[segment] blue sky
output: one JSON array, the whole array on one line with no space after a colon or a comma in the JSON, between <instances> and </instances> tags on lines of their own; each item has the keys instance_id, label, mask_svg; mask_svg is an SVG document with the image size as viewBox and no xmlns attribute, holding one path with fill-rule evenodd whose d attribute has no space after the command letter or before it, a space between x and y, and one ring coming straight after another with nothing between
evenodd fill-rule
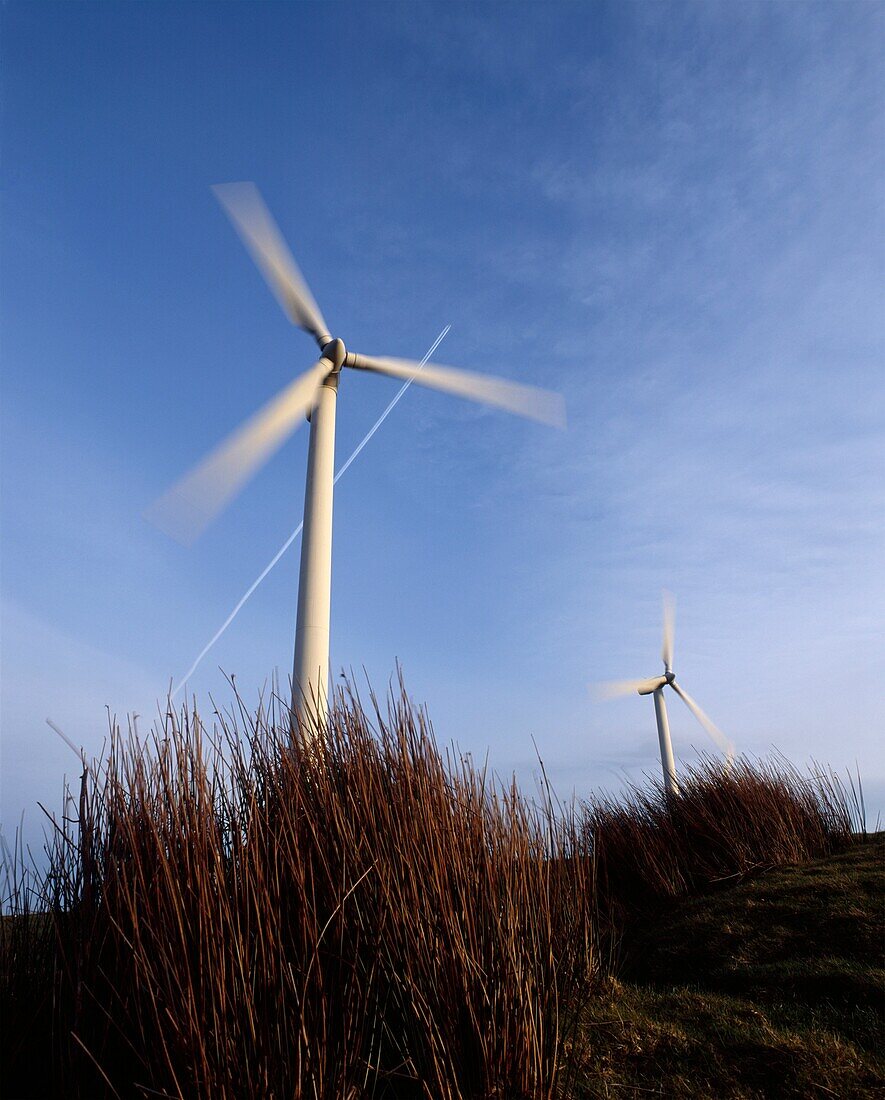
<instances>
[{"instance_id":1,"label":"blue sky","mask_svg":"<svg viewBox=\"0 0 885 1100\"><path fill-rule=\"evenodd\" d=\"M411 694L427 703L439 735L531 783L535 738L557 788L582 793L658 768L651 701L595 702L588 683L658 672L661 587L677 593L676 672L741 751L861 767L873 807L885 810L882 686L885 608L885 386L883 382L883 8L876 4L391 4L5 5L2 15L4 189L2 213L2 820L7 833L25 815L38 828L37 798L57 807L63 774L77 765L44 718L97 752L112 713L139 712L143 724L301 517L307 434L301 430L194 548L184 549L143 523L141 510L229 430L313 361L311 340L288 324L211 195L210 184L252 178L262 190L332 327L356 351L419 358L449 322L438 360L564 391L570 427L562 434L414 386L338 486L335 517L332 667L363 668L381 689L400 659ZM297 546L266 580L189 684L202 703L230 698L220 665L252 700L275 668L290 673L298 565ZM347 375L339 403L338 454L342 462L397 390L392 380ZM690 761L705 736L675 699L670 712L677 757Z\"/></svg>"}]
</instances>

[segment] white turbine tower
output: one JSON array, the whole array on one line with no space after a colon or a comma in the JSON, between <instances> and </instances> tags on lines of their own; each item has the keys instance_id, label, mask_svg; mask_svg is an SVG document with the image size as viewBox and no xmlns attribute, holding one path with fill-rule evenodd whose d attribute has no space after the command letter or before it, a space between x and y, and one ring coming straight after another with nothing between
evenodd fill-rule
<instances>
[{"instance_id":1,"label":"white turbine tower","mask_svg":"<svg viewBox=\"0 0 885 1100\"><path fill-rule=\"evenodd\" d=\"M332 517L336 402L341 371L345 367L406 379L549 424L564 427L565 404L560 394L480 374L401 359L379 358L352 353L331 332L254 183L231 183L212 188L289 319L315 338L322 357L226 438L207 457L160 498L146 513L153 523L183 543L192 542L307 416L311 424L308 456L293 675L293 709L322 717L327 707L331 589Z\"/></svg>"},{"instance_id":2,"label":"white turbine tower","mask_svg":"<svg viewBox=\"0 0 885 1100\"><path fill-rule=\"evenodd\" d=\"M665 592L663 599L663 633L662 656L665 671L663 675L647 679L613 682L602 685L602 693L607 699L634 693L641 695L653 694L664 782L667 793L678 794L678 786L664 694L665 687L670 686L684 702L729 762L734 754L734 747L728 739L677 682L672 668L673 660L675 608L672 596Z\"/></svg>"}]
</instances>

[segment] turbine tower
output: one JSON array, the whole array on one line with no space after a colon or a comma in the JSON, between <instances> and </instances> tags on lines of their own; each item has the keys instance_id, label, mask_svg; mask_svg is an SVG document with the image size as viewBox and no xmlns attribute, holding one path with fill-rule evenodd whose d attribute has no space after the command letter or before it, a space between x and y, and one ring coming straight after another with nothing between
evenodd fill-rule
<instances>
[{"instance_id":1,"label":"turbine tower","mask_svg":"<svg viewBox=\"0 0 885 1100\"><path fill-rule=\"evenodd\" d=\"M332 525L336 406L341 374L344 367L405 379L562 428L565 422L565 404L560 394L476 373L402 359L383 358L351 353L340 338L335 339L255 185L250 183L231 183L212 188L288 318L312 336L320 349L320 359L227 437L209 455L153 504L146 516L159 527L183 543L192 543L307 416L311 425L308 456L294 656L292 710L306 717L324 719L328 700Z\"/></svg>"},{"instance_id":2,"label":"turbine tower","mask_svg":"<svg viewBox=\"0 0 885 1100\"><path fill-rule=\"evenodd\" d=\"M634 693L641 695L653 694L661 760L665 788L670 795L678 794L678 785L664 693L664 689L668 686L680 697L730 763L735 749L730 741L676 681L672 666L673 662L675 606L672 595L665 592L663 596L663 632L662 655L664 675L641 680L617 681L602 685L602 693L605 698L613 698Z\"/></svg>"}]
</instances>

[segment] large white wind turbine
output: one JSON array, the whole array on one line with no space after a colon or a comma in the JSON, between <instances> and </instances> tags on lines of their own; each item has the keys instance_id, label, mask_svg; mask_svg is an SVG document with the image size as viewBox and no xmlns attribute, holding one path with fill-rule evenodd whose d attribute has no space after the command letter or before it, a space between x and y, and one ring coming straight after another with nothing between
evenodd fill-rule
<instances>
[{"instance_id":1,"label":"large white wind turbine","mask_svg":"<svg viewBox=\"0 0 885 1100\"><path fill-rule=\"evenodd\" d=\"M675 610L673 597L664 592L663 605L663 633L662 656L665 671L663 675L647 679L611 682L600 686L603 696L609 699L636 692L640 695L653 694L665 789L670 793L678 794L678 787L667 713L664 696L664 688L670 686L684 702L729 762L734 754L733 745L698 705L676 681L672 667L673 659Z\"/></svg>"},{"instance_id":2,"label":"large white wind turbine","mask_svg":"<svg viewBox=\"0 0 885 1100\"><path fill-rule=\"evenodd\" d=\"M192 542L307 416L311 424L308 456L293 675L293 709L324 715L328 697L333 484L336 403L341 370L348 367L416 382L555 426L564 426L565 404L560 394L480 374L402 359L378 358L349 352L340 338L334 338L256 187L249 182L215 186L215 193L289 319L314 337L321 351L321 358L224 440L205 459L161 497L146 513L155 524L182 542Z\"/></svg>"}]
</instances>

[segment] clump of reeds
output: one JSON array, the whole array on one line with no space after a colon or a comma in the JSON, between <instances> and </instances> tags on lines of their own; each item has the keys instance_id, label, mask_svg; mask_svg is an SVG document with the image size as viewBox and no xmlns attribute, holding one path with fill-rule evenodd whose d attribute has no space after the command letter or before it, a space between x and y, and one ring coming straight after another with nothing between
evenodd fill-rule
<instances>
[{"instance_id":1,"label":"clump of reeds","mask_svg":"<svg viewBox=\"0 0 885 1100\"><path fill-rule=\"evenodd\" d=\"M289 713L274 707L222 715L211 737L194 713L172 714L147 742L115 734L103 763L85 781L75 827L61 827L52 848L47 883L55 953L49 980L53 1013L43 1057L53 1062L57 1095L210 1097L277 1096L548 1097L563 1085L563 1053L593 976L590 862L580 853L575 815L537 807L458 755L439 751L425 715L400 694L369 718L355 695L341 695L320 738L290 735ZM17 1086L27 1091L27 1068L19 1063Z\"/></svg>"},{"instance_id":2,"label":"clump of reeds","mask_svg":"<svg viewBox=\"0 0 885 1100\"><path fill-rule=\"evenodd\" d=\"M737 760L728 765L708 758L680 771L678 795L669 794L661 783L648 781L642 786L633 786L617 797L597 797L585 805L584 828L587 849L594 853L600 902L616 923L629 911L730 881L768 867L804 862L843 849L863 825L863 809L858 787L844 785L837 775L820 767L803 774L780 755L766 761Z\"/></svg>"}]
</instances>

